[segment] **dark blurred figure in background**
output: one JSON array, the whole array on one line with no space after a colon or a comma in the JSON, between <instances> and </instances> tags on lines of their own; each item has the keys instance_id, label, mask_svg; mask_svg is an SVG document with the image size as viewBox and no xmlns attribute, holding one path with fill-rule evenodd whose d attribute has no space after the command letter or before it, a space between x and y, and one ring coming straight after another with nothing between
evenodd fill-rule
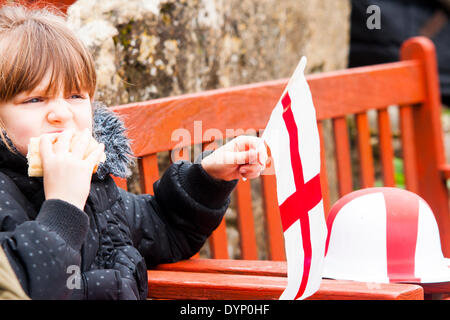
<instances>
[{"instance_id":1,"label":"dark blurred figure in background","mask_svg":"<svg viewBox=\"0 0 450 320\"><path fill-rule=\"evenodd\" d=\"M421 35L429 38L435 43L438 59L441 92L443 104L450 106L450 0L352 0L351 29L351 42L349 60L349 67L354 67L395 61L399 61L399 50L403 41L411 37ZM377 18L375 14L379 14L379 21L373 20Z\"/></svg>"}]
</instances>

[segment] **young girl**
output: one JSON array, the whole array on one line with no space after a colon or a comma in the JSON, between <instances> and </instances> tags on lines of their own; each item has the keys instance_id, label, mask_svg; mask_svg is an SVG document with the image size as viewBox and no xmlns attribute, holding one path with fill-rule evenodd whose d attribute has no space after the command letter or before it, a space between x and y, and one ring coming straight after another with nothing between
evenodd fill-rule
<instances>
[{"instance_id":1,"label":"young girl","mask_svg":"<svg viewBox=\"0 0 450 320\"><path fill-rule=\"evenodd\" d=\"M63 18L45 10L31 10L19 6L10 5L0 8L0 112L1 126L0 159L0 243L26 294L34 299L145 299L147 295L147 269L161 263L173 262L190 257L198 251L211 233L219 224L230 202L229 196L240 177L256 178L264 168L267 154L258 137L239 136L208 155L204 153L195 163L184 161L174 162L154 185L155 195L135 195L117 187L110 175L125 177L132 162L131 150L121 121L103 105L93 101L96 83L96 76L92 58L84 46L66 26ZM43 177L28 177L26 156L30 138L40 136L40 156L42 161ZM84 160L83 155L92 136L100 143ZM69 148L71 139L77 132L84 132L77 147ZM93 169L104 150L107 160L100 164L96 173L92 176Z\"/></svg>"}]
</instances>

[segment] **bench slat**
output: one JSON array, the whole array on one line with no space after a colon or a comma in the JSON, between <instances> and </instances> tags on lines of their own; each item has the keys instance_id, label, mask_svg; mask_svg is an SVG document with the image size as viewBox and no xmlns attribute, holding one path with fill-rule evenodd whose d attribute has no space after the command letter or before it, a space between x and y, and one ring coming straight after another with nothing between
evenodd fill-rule
<instances>
[{"instance_id":1,"label":"bench slat","mask_svg":"<svg viewBox=\"0 0 450 320\"><path fill-rule=\"evenodd\" d=\"M392 142L392 132L390 122L389 114L387 109L378 110L378 116L377 118L379 134L379 140L381 163L384 186L389 187L395 187L395 181L394 158L394 154Z\"/></svg>"},{"instance_id":2,"label":"bench slat","mask_svg":"<svg viewBox=\"0 0 450 320\"><path fill-rule=\"evenodd\" d=\"M201 299L242 300L255 299L259 300L270 299L279 299L287 284L287 278L283 277L259 276L227 274L182 272L151 270L148 273L148 298L179 299ZM407 284L374 284L350 281L340 281L323 279L319 289L309 300L401 300L405 299L418 300L423 299L423 290L420 286Z\"/></svg>"},{"instance_id":3,"label":"bench slat","mask_svg":"<svg viewBox=\"0 0 450 320\"><path fill-rule=\"evenodd\" d=\"M360 113L356 115L356 125L357 129L359 158L361 171L360 176L360 188L374 187L374 168L373 155L372 148L370 140L370 130L369 125L368 118L366 113Z\"/></svg>"},{"instance_id":4,"label":"bench slat","mask_svg":"<svg viewBox=\"0 0 450 320\"><path fill-rule=\"evenodd\" d=\"M415 193L419 193L419 183L417 174L416 165L416 154L415 145L410 141L414 141L415 137L414 134L413 111L411 105L401 105L400 108L400 125L401 135L403 154L403 158L404 172L406 188L410 191Z\"/></svg>"},{"instance_id":5,"label":"bench slat","mask_svg":"<svg viewBox=\"0 0 450 320\"><path fill-rule=\"evenodd\" d=\"M126 190L127 190L127 181L126 179L113 176L112 177L114 181L118 187L123 189Z\"/></svg>"},{"instance_id":6,"label":"bench slat","mask_svg":"<svg viewBox=\"0 0 450 320\"><path fill-rule=\"evenodd\" d=\"M228 247L228 243L226 229L226 222L224 217L223 219L218 227L212 234L208 240L210 250L210 254L212 258L217 259L229 259ZM200 147L202 152L204 151L217 149L218 145L217 141L212 141L208 140L208 141L202 143Z\"/></svg>"},{"instance_id":7,"label":"bench slat","mask_svg":"<svg viewBox=\"0 0 450 320\"><path fill-rule=\"evenodd\" d=\"M249 180L245 181L241 179L238 183L235 191L237 208L238 212L237 219L240 238L241 255L243 259L250 260L257 259L258 257L256 245L256 241L254 223L253 213L252 208L251 185Z\"/></svg>"},{"instance_id":8,"label":"bench slat","mask_svg":"<svg viewBox=\"0 0 450 320\"><path fill-rule=\"evenodd\" d=\"M279 261L285 260L284 241L280 217L278 202L276 191L276 179L274 175L262 175L261 180L261 185L263 196L265 223L265 228L267 237L266 242L267 242L268 254L270 260Z\"/></svg>"},{"instance_id":9,"label":"bench slat","mask_svg":"<svg viewBox=\"0 0 450 320\"><path fill-rule=\"evenodd\" d=\"M326 162L325 147L325 143L323 135L323 125L322 121L317 122L319 134L320 142L320 156L321 160L320 179L323 202L324 207L325 219L327 218L330 207L330 201L328 181L327 172Z\"/></svg>"},{"instance_id":10,"label":"bench slat","mask_svg":"<svg viewBox=\"0 0 450 320\"><path fill-rule=\"evenodd\" d=\"M450 179L450 164L445 164L441 166L440 169L444 179Z\"/></svg>"},{"instance_id":11,"label":"bench slat","mask_svg":"<svg viewBox=\"0 0 450 320\"><path fill-rule=\"evenodd\" d=\"M209 273L234 274L263 276L282 277L287 277L287 265L285 261L241 260L232 260L198 259L196 260L184 260L176 263L166 264L162 264L157 267L157 270L186 272ZM424 288L424 294L445 293L450 292L450 282L446 282L444 283L424 283L419 285Z\"/></svg>"},{"instance_id":12,"label":"bench slat","mask_svg":"<svg viewBox=\"0 0 450 320\"><path fill-rule=\"evenodd\" d=\"M333 126L335 147L337 176L338 180L339 196L341 197L348 193L353 192L352 178L352 174L350 154L350 149L348 132L347 125L345 116L340 118L333 119Z\"/></svg>"},{"instance_id":13,"label":"bench slat","mask_svg":"<svg viewBox=\"0 0 450 320\"><path fill-rule=\"evenodd\" d=\"M181 148L173 149L171 152L171 162L175 162L181 160L188 160L188 161L192 160L190 156L190 152L189 147L185 147Z\"/></svg>"},{"instance_id":14,"label":"bench slat","mask_svg":"<svg viewBox=\"0 0 450 320\"><path fill-rule=\"evenodd\" d=\"M152 154L139 159L138 161L140 174L140 180L142 192L148 194L154 194L153 183L159 179L159 174L157 154Z\"/></svg>"},{"instance_id":15,"label":"bench slat","mask_svg":"<svg viewBox=\"0 0 450 320\"><path fill-rule=\"evenodd\" d=\"M218 227L212 234L208 240L211 253L211 257L215 259L228 259L229 257L227 245L228 244L226 230L226 222L224 218Z\"/></svg>"},{"instance_id":16,"label":"bench slat","mask_svg":"<svg viewBox=\"0 0 450 320\"><path fill-rule=\"evenodd\" d=\"M287 278L277 277L266 277L225 274L182 272L152 270L148 272L148 298L159 299L180 299L211 300L241 300L256 299L261 300L278 299L287 284Z\"/></svg>"},{"instance_id":17,"label":"bench slat","mask_svg":"<svg viewBox=\"0 0 450 320\"><path fill-rule=\"evenodd\" d=\"M251 260L219 259L187 259L189 260L184 260L174 263L159 264L156 268L157 270L174 271L191 272L214 273L237 274L282 277L287 277L287 265L286 261Z\"/></svg>"},{"instance_id":18,"label":"bench slat","mask_svg":"<svg viewBox=\"0 0 450 320\"><path fill-rule=\"evenodd\" d=\"M310 87L317 113L317 119L320 120L341 117L350 114L356 114L364 112L371 109L381 109L388 105L395 104L415 103L422 101L426 95L424 84L424 73L422 67L422 62L410 60L386 64L382 64L348 69L319 74L313 74L306 77Z\"/></svg>"}]
</instances>

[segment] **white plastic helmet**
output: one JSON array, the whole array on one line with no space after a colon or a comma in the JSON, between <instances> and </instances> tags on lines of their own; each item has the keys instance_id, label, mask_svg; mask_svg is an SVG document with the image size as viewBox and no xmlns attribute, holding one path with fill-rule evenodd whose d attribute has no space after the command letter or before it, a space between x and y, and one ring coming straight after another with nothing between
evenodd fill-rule
<instances>
[{"instance_id":1,"label":"white plastic helmet","mask_svg":"<svg viewBox=\"0 0 450 320\"><path fill-rule=\"evenodd\" d=\"M335 279L385 283L396 282L430 283L450 281L450 268L449 259L445 259L442 252L438 228L433 212L427 203L419 196L411 192L397 188L380 187L363 189L350 193L338 200L332 208L327 220L328 234L323 277Z\"/></svg>"}]
</instances>

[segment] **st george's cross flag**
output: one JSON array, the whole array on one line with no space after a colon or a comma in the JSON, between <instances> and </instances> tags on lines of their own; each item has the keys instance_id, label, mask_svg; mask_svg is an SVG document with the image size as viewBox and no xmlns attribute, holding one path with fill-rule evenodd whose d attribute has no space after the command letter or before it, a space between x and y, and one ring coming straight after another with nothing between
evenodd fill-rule
<instances>
[{"instance_id":1,"label":"st george's cross flag","mask_svg":"<svg viewBox=\"0 0 450 320\"><path fill-rule=\"evenodd\" d=\"M303 57L300 61L293 75L290 79L279 101L273 111L262 136L270 149L276 179L277 195L285 244L288 284L280 298L284 300L304 299L312 295L318 290L321 283L327 233L321 189L320 178L320 139L316 119L316 115L310 90L304 75L307 58Z\"/></svg>"}]
</instances>

